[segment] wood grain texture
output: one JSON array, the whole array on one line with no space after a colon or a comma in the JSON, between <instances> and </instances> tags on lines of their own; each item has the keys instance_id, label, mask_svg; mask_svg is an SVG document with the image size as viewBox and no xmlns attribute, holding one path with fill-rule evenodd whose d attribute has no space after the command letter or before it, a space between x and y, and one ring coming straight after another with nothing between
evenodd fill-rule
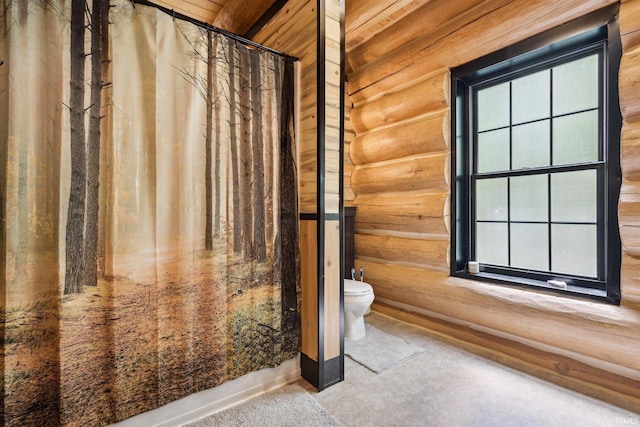
<instances>
[{"instance_id":1,"label":"wood grain texture","mask_svg":"<svg viewBox=\"0 0 640 427\"><path fill-rule=\"evenodd\" d=\"M431 0L405 16L391 25L385 25L382 30L367 40L354 47L348 49L347 59L350 67L354 70L418 38L426 39L431 38L435 39L446 36L470 22L476 17L485 13L477 10L483 5L490 2L494 3L494 9L506 1L495 1L497 0L469 1Z\"/></svg>"},{"instance_id":2,"label":"wood grain texture","mask_svg":"<svg viewBox=\"0 0 640 427\"><path fill-rule=\"evenodd\" d=\"M325 224L325 264L324 269L325 273L324 294L324 361L329 360L339 356L341 339L340 332L340 282L342 275L340 268L340 244L339 221L327 221Z\"/></svg>"},{"instance_id":3,"label":"wood grain texture","mask_svg":"<svg viewBox=\"0 0 640 427\"><path fill-rule=\"evenodd\" d=\"M620 8L620 27L623 49L625 52L629 52L639 47L640 45L640 0L630 0L621 3Z\"/></svg>"},{"instance_id":4,"label":"wood grain texture","mask_svg":"<svg viewBox=\"0 0 640 427\"><path fill-rule=\"evenodd\" d=\"M640 79L637 78L640 74L640 49L623 55L620 66L619 80L620 100L620 106L624 122L631 123L640 121L640 102L637 101L640 99Z\"/></svg>"},{"instance_id":5,"label":"wood grain texture","mask_svg":"<svg viewBox=\"0 0 640 427\"><path fill-rule=\"evenodd\" d=\"M621 147L621 163L622 173L625 180L634 181L640 181L640 122L633 123L625 123L622 128Z\"/></svg>"},{"instance_id":6,"label":"wood grain texture","mask_svg":"<svg viewBox=\"0 0 640 427\"><path fill-rule=\"evenodd\" d=\"M429 2L429 0L378 0L374 1L366 0L350 0L345 2L345 30L347 37L348 43L352 44L362 42L373 35L369 28L377 27L394 22L394 21L424 4Z\"/></svg>"},{"instance_id":7,"label":"wood grain texture","mask_svg":"<svg viewBox=\"0 0 640 427\"><path fill-rule=\"evenodd\" d=\"M391 92L371 101L355 106L351 113L351 123L356 134L372 130L382 126L394 124L407 119L413 118L426 112L437 111L448 107L449 91L449 82L448 73L443 73L395 92Z\"/></svg>"},{"instance_id":8,"label":"wood grain texture","mask_svg":"<svg viewBox=\"0 0 640 427\"><path fill-rule=\"evenodd\" d=\"M438 313L463 323L471 323L533 343L542 348L551 348L560 355L569 352L581 356L593 366L640 381L640 359L634 356L640 351L640 341L638 335L640 316L634 309L609 305L542 292L524 292L517 288L495 285L452 277L448 277L446 273L385 262L374 261L363 258L356 253L356 265L362 265L377 297L421 308L429 312Z\"/></svg>"},{"instance_id":9,"label":"wood grain texture","mask_svg":"<svg viewBox=\"0 0 640 427\"><path fill-rule=\"evenodd\" d=\"M269 8L276 0L227 0L223 7L218 13L213 21L213 25L217 27L236 34L245 34Z\"/></svg>"},{"instance_id":10,"label":"wood grain texture","mask_svg":"<svg viewBox=\"0 0 640 427\"><path fill-rule=\"evenodd\" d=\"M444 216L447 205L448 194L444 193L416 193L404 194L403 193L391 195L386 194L370 196L358 196L353 203L357 206L356 229L364 232L368 230L404 232L411 233L449 235L445 222Z\"/></svg>"},{"instance_id":11,"label":"wood grain texture","mask_svg":"<svg viewBox=\"0 0 640 427\"><path fill-rule=\"evenodd\" d=\"M355 165L361 165L425 154L448 151L449 135L448 129L449 123L448 112L445 110L420 116L363 134L358 135L353 141L350 148L351 158Z\"/></svg>"},{"instance_id":12,"label":"wood grain texture","mask_svg":"<svg viewBox=\"0 0 640 427\"><path fill-rule=\"evenodd\" d=\"M212 24L215 18L224 5L224 0L215 1L207 0L154 0L153 3L167 8L206 23Z\"/></svg>"},{"instance_id":13,"label":"wood grain texture","mask_svg":"<svg viewBox=\"0 0 640 427\"><path fill-rule=\"evenodd\" d=\"M549 0L513 0L500 7L484 15L478 15L475 20L454 32L437 36L428 35L417 39L359 68L349 75L350 95L355 104L393 90L400 85L405 85L410 82L441 68L454 67L465 63L567 22L616 2L616 0L563 0L550 2Z\"/></svg>"},{"instance_id":14,"label":"wood grain texture","mask_svg":"<svg viewBox=\"0 0 640 427\"><path fill-rule=\"evenodd\" d=\"M471 325L460 325L412 311L408 308L400 308L374 301L373 307L375 311L425 328L427 334L434 338L507 366L556 384L610 403L637 413L640 409L640 397L638 393L640 382L620 375L616 375L602 369L596 368L570 357L557 354L474 329Z\"/></svg>"},{"instance_id":15,"label":"wood grain texture","mask_svg":"<svg viewBox=\"0 0 640 427\"><path fill-rule=\"evenodd\" d=\"M428 269L448 270L446 255L449 242L443 239L437 240L424 239L401 237L390 235L376 235L356 233L355 238L355 249L358 257L378 259L391 262L404 263L422 267Z\"/></svg>"},{"instance_id":16,"label":"wood grain texture","mask_svg":"<svg viewBox=\"0 0 640 427\"><path fill-rule=\"evenodd\" d=\"M316 221L306 221L302 220L300 226L301 275L300 283L301 289L301 352L305 354L313 360L318 361L318 289L317 278L318 274L317 257L317 225Z\"/></svg>"},{"instance_id":17,"label":"wood grain texture","mask_svg":"<svg viewBox=\"0 0 640 427\"><path fill-rule=\"evenodd\" d=\"M449 156L444 153L435 155L409 158L387 163L383 163L356 168L352 175L351 185L356 196L365 194L425 190L433 192L439 192L448 191L446 164Z\"/></svg>"}]
</instances>

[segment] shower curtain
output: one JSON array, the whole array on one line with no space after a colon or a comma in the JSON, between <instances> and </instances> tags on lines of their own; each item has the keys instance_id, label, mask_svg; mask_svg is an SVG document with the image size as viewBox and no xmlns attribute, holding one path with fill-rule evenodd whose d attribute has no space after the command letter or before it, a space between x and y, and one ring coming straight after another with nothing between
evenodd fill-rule
<instances>
[{"instance_id":1,"label":"shower curtain","mask_svg":"<svg viewBox=\"0 0 640 427\"><path fill-rule=\"evenodd\" d=\"M113 423L256 370L277 365L297 355L299 348L299 257L297 251L297 204L292 110L292 59L244 46L231 39L153 8L124 0L3 0L0 56L0 278L3 393L0 424L11 426L44 425L102 425Z\"/></svg>"}]
</instances>

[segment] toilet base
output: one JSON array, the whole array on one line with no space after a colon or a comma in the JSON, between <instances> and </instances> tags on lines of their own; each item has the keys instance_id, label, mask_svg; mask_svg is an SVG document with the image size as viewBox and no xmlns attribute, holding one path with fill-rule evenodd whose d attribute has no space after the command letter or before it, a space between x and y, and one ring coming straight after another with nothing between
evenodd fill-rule
<instances>
[{"instance_id":1,"label":"toilet base","mask_svg":"<svg viewBox=\"0 0 640 427\"><path fill-rule=\"evenodd\" d=\"M350 313L345 313L345 333L344 335L345 339L354 340L358 340L364 338L366 334L366 328L363 315L357 318Z\"/></svg>"}]
</instances>

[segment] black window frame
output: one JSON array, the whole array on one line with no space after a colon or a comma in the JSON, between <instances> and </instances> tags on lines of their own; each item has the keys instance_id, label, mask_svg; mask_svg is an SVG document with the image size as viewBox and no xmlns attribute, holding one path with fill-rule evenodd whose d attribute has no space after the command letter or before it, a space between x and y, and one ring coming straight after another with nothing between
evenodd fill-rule
<instances>
[{"instance_id":1,"label":"black window frame","mask_svg":"<svg viewBox=\"0 0 640 427\"><path fill-rule=\"evenodd\" d=\"M621 246L619 233L617 209L621 183L620 154L621 118L618 90L618 73L622 52L618 19L619 6L615 4L486 56L451 70L451 132L452 136L451 159L451 224L450 275L506 285L513 285L590 298L619 305L621 296L620 289ZM599 206L597 224L598 278L594 279L564 274L544 273L504 266L481 265L479 274L470 274L467 269L467 262L473 259L474 210L473 177L475 157L474 146L473 99L472 92L483 85L490 86L582 57L595 53L602 55L601 81L600 132L601 156L598 161L588 165L554 166L494 174L511 176L539 173L544 169L571 171L584 168L597 170L599 184L597 197ZM547 284L547 280L558 280L568 284L565 290Z\"/></svg>"}]
</instances>

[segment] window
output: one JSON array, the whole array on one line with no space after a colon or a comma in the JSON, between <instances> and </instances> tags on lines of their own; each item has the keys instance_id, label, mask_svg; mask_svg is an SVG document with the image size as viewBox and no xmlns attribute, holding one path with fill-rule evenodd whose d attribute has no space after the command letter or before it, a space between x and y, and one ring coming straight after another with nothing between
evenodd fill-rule
<instances>
[{"instance_id":1,"label":"window","mask_svg":"<svg viewBox=\"0 0 640 427\"><path fill-rule=\"evenodd\" d=\"M617 75L621 52L619 31L611 10L607 9L461 67L452 70L453 132L456 143L452 153L452 218L452 275L506 284L544 288L602 299L618 304L620 297L620 243L617 218L617 206L621 177L619 161L621 121L617 91ZM479 272L471 275L468 268L468 261L479 262Z\"/></svg>"}]
</instances>

